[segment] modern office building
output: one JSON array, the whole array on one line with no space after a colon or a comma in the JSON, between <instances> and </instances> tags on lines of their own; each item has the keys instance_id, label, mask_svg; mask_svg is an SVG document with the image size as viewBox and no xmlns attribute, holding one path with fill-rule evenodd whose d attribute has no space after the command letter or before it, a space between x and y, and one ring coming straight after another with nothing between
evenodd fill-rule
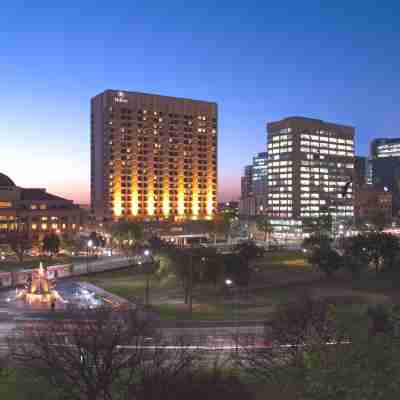
<instances>
[{"instance_id":1,"label":"modern office building","mask_svg":"<svg viewBox=\"0 0 400 400\"><path fill-rule=\"evenodd\" d=\"M301 220L306 217L318 217L329 211L335 220L348 218L354 216L352 185L348 185L348 191L344 193L345 184L352 181L354 170L354 139L355 131L354 127L325 122L320 120L301 117L290 117L279 121L267 123L268 143L268 211L277 230L296 232L301 231Z\"/></svg>"},{"instance_id":2,"label":"modern office building","mask_svg":"<svg viewBox=\"0 0 400 400\"><path fill-rule=\"evenodd\" d=\"M253 169L252 165L246 165L244 169L244 174L241 178L241 197L243 198L248 197L253 195L253 187L252 183L253 175Z\"/></svg>"},{"instance_id":3,"label":"modern office building","mask_svg":"<svg viewBox=\"0 0 400 400\"><path fill-rule=\"evenodd\" d=\"M399 216L400 206L400 138L388 139L390 138L380 138L372 141L370 151L370 164L371 184L386 186L392 194L393 198L392 210L395 216Z\"/></svg>"},{"instance_id":4,"label":"modern office building","mask_svg":"<svg viewBox=\"0 0 400 400\"><path fill-rule=\"evenodd\" d=\"M217 104L210 102L125 91L107 90L91 99L91 202L93 211L97 219L139 218L144 219L167 219L172 218L178 220L212 218L217 208Z\"/></svg>"},{"instance_id":5,"label":"modern office building","mask_svg":"<svg viewBox=\"0 0 400 400\"><path fill-rule=\"evenodd\" d=\"M374 158L400 157L400 138L376 138L371 143L371 158L376 159Z\"/></svg>"},{"instance_id":6,"label":"modern office building","mask_svg":"<svg viewBox=\"0 0 400 400\"><path fill-rule=\"evenodd\" d=\"M23 188L16 186L14 182L7 176L0 173L0 241L5 238L11 232L22 232L27 234L33 239L39 239L49 233L56 233L62 235L71 236L79 232L81 227L84 222L84 211L71 201L51 194L42 188Z\"/></svg>"},{"instance_id":7,"label":"modern office building","mask_svg":"<svg viewBox=\"0 0 400 400\"><path fill-rule=\"evenodd\" d=\"M239 214L243 216L252 216L266 213L267 199L266 195L267 191L267 152L262 152L253 157L252 165L245 166L244 175L241 179L241 195L239 209Z\"/></svg>"},{"instance_id":8,"label":"modern office building","mask_svg":"<svg viewBox=\"0 0 400 400\"><path fill-rule=\"evenodd\" d=\"M353 179L354 185L362 186L368 183L368 161L367 157L360 156L356 156L355 158L354 171L354 177Z\"/></svg>"}]
</instances>

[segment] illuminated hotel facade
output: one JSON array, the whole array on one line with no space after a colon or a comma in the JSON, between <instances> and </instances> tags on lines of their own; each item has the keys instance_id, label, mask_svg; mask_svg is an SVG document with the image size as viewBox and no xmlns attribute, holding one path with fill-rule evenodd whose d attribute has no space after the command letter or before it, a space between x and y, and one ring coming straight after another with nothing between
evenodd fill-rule
<instances>
[{"instance_id":1,"label":"illuminated hotel facade","mask_svg":"<svg viewBox=\"0 0 400 400\"><path fill-rule=\"evenodd\" d=\"M302 218L322 216L328 209L335 220L352 218L354 214L352 185L348 185L347 193L343 194L344 185L352 180L354 172L354 141L355 129L350 126L345 126L314 119L299 117L291 117L275 122L267 123L268 147L267 180L268 212L277 231L301 232Z\"/></svg>"},{"instance_id":2,"label":"illuminated hotel facade","mask_svg":"<svg viewBox=\"0 0 400 400\"><path fill-rule=\"evenodd\" d=\"M212 219L217 207L217 129L218 112L216 103L133 92L108 90L91 99L91 198L92 210L98 220L128 218L153 219Z\"/></svg>"}]
</instances>

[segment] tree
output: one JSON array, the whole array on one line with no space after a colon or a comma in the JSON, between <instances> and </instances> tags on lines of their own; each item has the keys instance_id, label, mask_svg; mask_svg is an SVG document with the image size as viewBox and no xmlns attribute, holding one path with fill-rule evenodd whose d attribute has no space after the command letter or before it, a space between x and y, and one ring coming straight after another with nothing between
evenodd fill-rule
<instances>
[{"instance_id":1,"label":"tree","mask_svg":"<svg viewBox=\"0 0 400 400\"><path fill-rule=\"evenodd\" d=\"M226 276L233 280L236 285L243 287L247 287L249 284L254 271L249 260L246 259L243 255L235 253L224 255L225 268L225 272Z\"/></svg>"},{"instance_id":2,"label":"tree","mask_svg":"<svg viewBox=\"0 0 400 400\"><path fill-rule=\"evenodd\" d=\"M235 215L231 212L226 212L215 215L214 218L210 222L211 227L210 228L214 235L214 243L216 243L217 237L219 235L224 235L226 239L228 236L228 242L230 241L231 227L233 219L234 221Z\"/></svg>"},{"instance_id":3,"label":"tree","mask_svg":"<svg viewBox=\"0 0 400 400\"><path fill-rule=\"evenodd\" d=\"M253 242L251 241L246 241L236 245L234 249L236 253L241 254L239 255L250 262L259 257L262 257L265 253L265 249L258 246Z\"/></svg>"},{"instance_id":4,"label":"tree","mask_svg":"<svg viewBox=\"0 0 400 400\"><path fill-rule=\"evenodd\" d=\"M335 271L339 270L342 265L342 257L334 250L328 247L321 247L319 248L315 248L307 257L310 264L315 265L323 272L325 273L327 277L331 277Z\"/></svg>"},{"instance_id":5,"label":"tree","mask_svg":"<svg viewBox=\"0 0 400 400\"><path fill-rule=\"evenodd\" d=\"M34 369L40 377L44 378L54 390L57 398L96 400L100 399L109 400L116 398L151 399L161 399L160 395L167 392L172 385L191 373L195 373L197 364L202 355L198 352L189 351L181 340L171 340L172 350L166 346L167 342L144 320L134 310L118 311L110 309L82 311L73 322L66 320L37 322L32 329L12 338L10 344L12 358L17 364Z\"/></svg>"},{"instance_id":6,"label":"tree","mask_svg":"<svg viewBox=\"0 0 400 400\"><path fill-rule=\"evenodd\" d=\"M325 346L328 341L340 340L342 336L336 320L336 308L334 302L324 299L310 297L307 293L293 301L279 306L273 314L268 316L268 320L265 325L265 334L266 346L261 350L253 346L249 338L239 337L238 344L240 350L234 357L241 369L273 387L278 386L280 390L287 390L287 385L304 381L304 361L310 349ZM305 398L299 395L287 398Z\"/></svg>"},{"instance_id":7,"label":"tree","mask_svg":"<svg viewBox=\"0 0 400 400\"><path fill-rule=\"evenodd\" d=\"M303 242L303 246L307 251L307 259L310 264L318 268L325 273L327 277L329 277L342 266L342 258L336 251L331 248L331 243L332 241L329 236L320 233L318 234L314 234L307 238Z\"/></svg>"},{"instance_id":8,"label":"tree","mask_svg":"<svg viewBox=\"0 0 400 400\"><path fill-rule=\"evenodd\" d=\"M303 240L302 247L308 252L312 252L315 248L328 247L330 248L332 243L332 239L327 235L319 233L316 233L311 235Z\"/></svg>"},{"instance_id":9,"label":"tree","mask_svg":"<svg viewBox=\"0 0 400 400\"><path fill-rule=\"evenodd\" d=\"M400 244L398 238L393 235L380 232L369 232L371 233L362 234L349 238L345 245L345 253L346 257L351 257L354 259L358 258L358 260L362 259L366 264L367 266L371 264L374 266L377 273L383 268L389 269L393 268L400 251Z\"/></svg>"},{"instance_id":10,"label":"tree","mask_svg":"<svg viewBox=\"0 0 400 400\"><path fill-rule=\"evenodd\" d=\"M23 262L25 256L32 247L33 243L27 232L21 232L15 231L13 232L8 232L5 239L5 243L9 246L16 256L20 262Z\"/></svg>"},{"instance_id":11,"label":"tree","mask_svg":"<svg viewBox=\"0 0 400 400\"><path fill-rule=\"evenodd\" d=\"M53 233L44 236L42 243L42 248L44 252L49 254L53 256L59 252L61 242L59 236Z\"/></svg>"},{"instance_id":12,"label":"tree","mask_svg":"<svg viewBox=\"0 0 400 400\"><path fill-rule=\"evenodd\" d=\"M202 267L202 281L206 283L212 283L216 291L219 283L223 280L225 270L225 266L223 260L223 256L217 253L215 249L207 249L203 256L205 258L201 261L205 264Z\"/></svg>"},{"instance_id":13,"label":"tree","mask_svg":"<svg viewBox=\"0 0 400 400\"><path fill-rule=\"evenodd\" d=\"M120 249L125 251L127 255L131 254L134 247L139 241L143 239L144 232L143 229L143 225L139 223L125 220L116 223L112 226L111 231L111 235L113 239L118 245Z\"/></svg>"},{"instance_id":14,"label":"tree","mask_svg":"<svg viewBox=\"0 0 400 400\"><path fill-rule=\"evenodd\" d=\"M90 233L89 238L92 242L94 247L104 247L105 245L105 241L103 237L96 232L94 231Z\"/></svg>"},{"instance_id":15,"label":"tree","mask_svg":"<svg viewBox=\"0 0 400 400\"><path fill-rule=\"evenodd\" d=\"M303 232L311 234L320 235L331 236L332 232L333 222L332 216L328 211L327 213L318 217L306 217L302 219Z\"/></svg>"},{"instance_id":16,"label":"tree","mask_svg":"<svg viewBox=\"0 0 400 400\"><path fill-rule=\"evenodd\" d=\"M271 223L270 218L264 215L260 215L259 217L258 215L256 222L256 226L258 230L264 233L264 240L266 243L268 238L269 239L270 234L272 234L274 230L274 228L272 224Z\"/></svg>"}]
</instances>

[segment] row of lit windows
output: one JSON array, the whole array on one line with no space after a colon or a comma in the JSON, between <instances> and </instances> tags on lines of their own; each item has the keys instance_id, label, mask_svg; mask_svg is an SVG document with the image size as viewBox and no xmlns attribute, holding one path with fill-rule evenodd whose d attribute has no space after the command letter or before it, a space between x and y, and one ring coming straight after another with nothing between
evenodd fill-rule
<instances>
[{"instance_id":1,"label":"row of lit windows","mask_svg":"<svg viewBox=\"0 0 400 400\"><path fill-rule=\"evenodd\" d=\"M272 173L287 172L292 172L293 170L293 168L291 167L282 167L278 168L274 167L275 168L270 167L268 170L268 173Z\"/></svg>"},{"instance_id":2,"label":"row of lit windows","mask_svg":"<svg viewBox=\"0 0 400 400\"><path fill-rule=\"evenodd\" d=\"M302 214L301 212L301 217L318 217L324 215L317 212L312 213L308 212L303 212ZM340 212L338 213L331 213L332 216L352 217L354 212Z\"/></svg>"},{"instance_id":3,"label":"row of lit windows","mask_svg":"<svg viewBox=\"0 0 400 400\"><path fill-rule=\"evenodd\" d=\"M324 148L322 147L333 149L346 150L351 151L353 150L353 146L349 145L330 143L329 144L325 142L306 141L302 140L301 142L301 146L306 146L317 147Z\"/></svg>"},{"instance_id":4,"label":"row of lit windows","mask_svg":"<svg viewBox=\"0 0 400 400\"><path fill-rule=\"evenodd\" d=\"M292 198L292 193L268 193L268 197L275 198Z\"/></svg>"},{"instance_id":5,"label":"row of lit windows","mask_svg":"<svg viewBox=\"0 0 400 400\"><path fill-rule=\"evenodd\" d=\"M290 131L285 129L280 131L279 134L271 133L272 142L273 141L285 141L293 137L291 136L293 135L289 135L281 134L282 133L289 133L291 132L291 128L286 128L289 129L290 129Z\"/></svg>"},{"instance_id":6,"label":"row of lit windows","mask_svg":"<svg viewBox=\"0 0 400 400\"><path fill-rule=\"evenodd\" d=\"M314 148L310 148L302 147L300 150L301 152L306 153L313 153L320 154L333 155L346 156L351 157L349 156L354 156L354 152L339 151L322 149Z\"/></svg>"},{"instance_id":7,"label":"row of lit windows","mask_svg":"<svg viewBox=\"0 0 400 400\"><path fill-rule=\"evenodd\" d=\"M325 205L326 203L326 201L324 200L301 200L301 205L316 204Z\"/></svg>"},{"instance_id":8,"label":"row of lit windows","mask_svg":"<svg viewBox=\"0 0 400 400\"><path fill-rule=\"evenodd\" d=\"M292 185L292 181L290 178L289 180L285 179L283 180L270 180L268 181L268 185L272 186L285 185Z\"/></svg>"},{"instance_id":9,"label":"row of lit windows","mask_svg":"<svg viewBox=\"0 0 400 400\"><path fill-rule=\"evenodd\" d=\"M274 149L269 152L269 154L277 154L288 153L292 152L293 147L286 147L284 148Z\"/></svg>"},{"instance_id":10,"label":"row of lit windows","mask_svg":"<svg viewBox=\"0 0 400 400\"><path fill-rule=\"evenodd\" d=\"M278 204L291 205L293 204L292 200L268 200L268 204Z\"/></svg>"},{"instance_id":11,"label":"row of lit windows","mask_svg":"<svg viewBox=\"0 0 400 400\"><path fill-rule=\"evenodd\" d=\"M352 139L345 139L333 136L314 135L306 134L301 134L300 138L303 139L315 141L327 141L335 143L344 143L352 145L355 143Z\"/></svg>"},{"instance_id":12,"label":"row of lit windows","mask_svg":"<svg viewBox=\"0 0 400 400\"><path fill-rule=\"evenodd\" d=\"M281 166L285 166L292 165L292 161L290 160L285 160L283 161L273 161L268 163L269 168L273 166L274 167Z\"/></svg>"},{"instance_id":13,"label":"row of lit windows","mask_svg":"<svg viewBox=\"0 0 400 400\"><path fill-rule=\"evenodd\" d=\"M269 149L283 147L292 146L293 142L292 140L288 141L284 140L286 141L282 141L270 143L269 142L268 147Z\"/></svg>"}]
</instances>

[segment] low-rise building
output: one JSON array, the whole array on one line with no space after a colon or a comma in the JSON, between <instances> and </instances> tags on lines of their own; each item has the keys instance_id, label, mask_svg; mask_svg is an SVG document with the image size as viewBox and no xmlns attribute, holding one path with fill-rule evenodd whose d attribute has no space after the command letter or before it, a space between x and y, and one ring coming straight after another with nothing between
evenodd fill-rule
<instances>
[{"instance_id":1,"label":"low-rise building","mask_svg":"<svg viewBox=\"0 0 400 400\"><path fill-rule=\"evenodd\" d=\"M80 207L76 205L71 201L58 196L52 195L42 188L23 188L16 186L14 182L6 175L0 173L0 236L5 237L8 232L25 232L33 239L38 239L48 233L52 232L64 235L72 235L78 232L83 223L83 218L84 214Z\"/></svg>"},{"instance_id":2,"label":"low-rise building","mask_svg":"<svg viewBox=\"0 0 400 400\"><path fill-rule=\"evenodd\" d=\"M378 212L383 212L389 221L392 216L392 194L387 187L380 185L359 185L354 192L354 208L356 220L365 219L369 218Z\"/></svg>"}]
</instances>

